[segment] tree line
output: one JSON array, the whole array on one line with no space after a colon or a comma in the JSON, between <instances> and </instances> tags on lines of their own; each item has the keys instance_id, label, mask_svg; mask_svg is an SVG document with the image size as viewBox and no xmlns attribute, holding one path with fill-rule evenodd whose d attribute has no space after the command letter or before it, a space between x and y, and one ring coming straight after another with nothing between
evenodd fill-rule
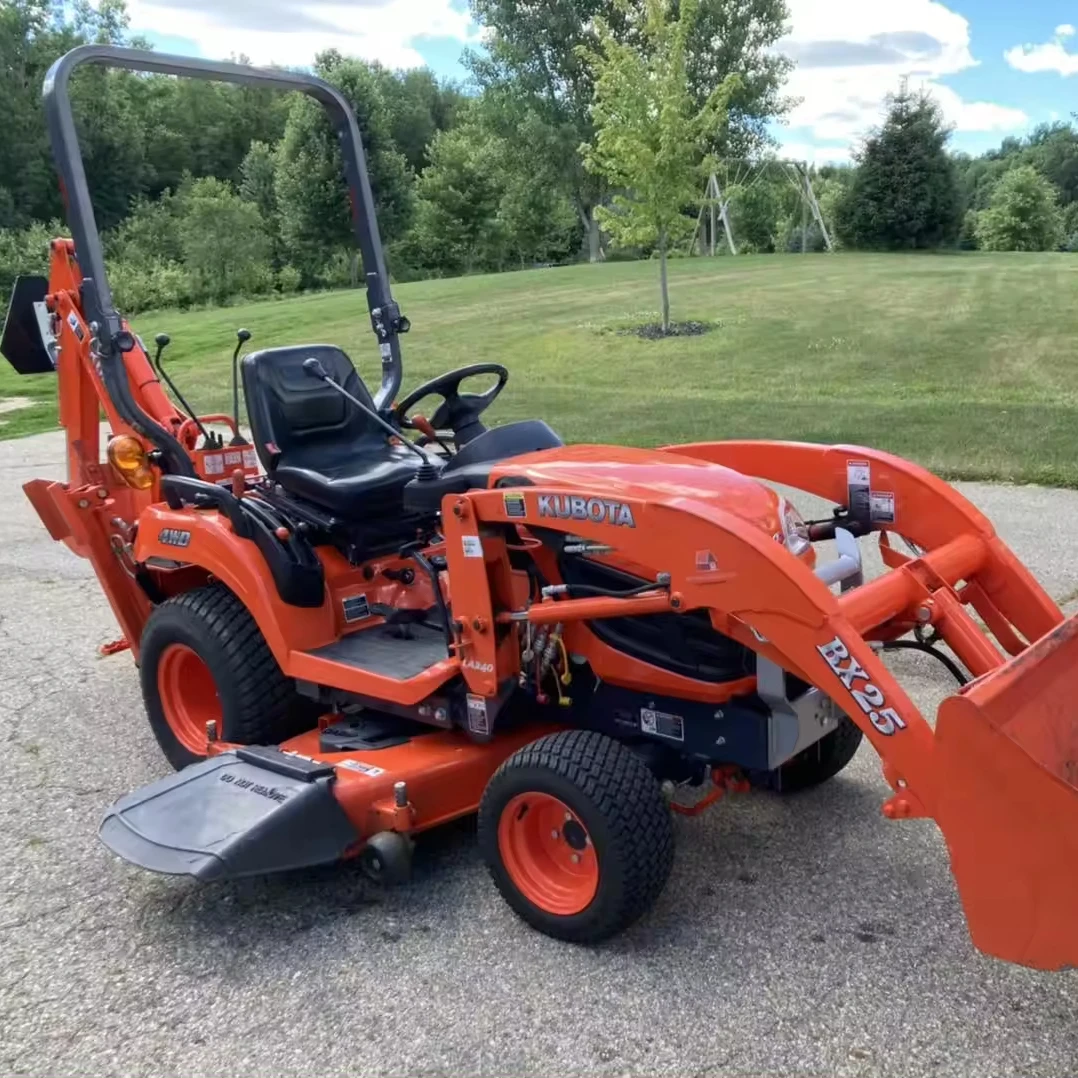
<instances>
[{"instance_id":1,"label":"tree line","mask_svg":"<svg viewBox=\"0 0 1078 1078\"><path fill-rule=\"evenodd\" d=\"M772 49L787 24L786 0L553 0L524 6L512 0L471 0L473 15L486 30L484 49L466 54L467 86L440 79L426 69L395 71L330 50L316 57L313 70L343 91L358 115L390 271L397 281L589 259L684 254L708 169L725 169L725 194L741 251L818 249L823 241L787 179L731 164L758 161L774 149L769 129L793 104L783 91L791 63ZM128 312L346 285L358 280L337 143L319 105L308 98L254 88L89 67L77 72L71 89L88 179L118 302ZM853 247L981 246L989 249L1078 245L1078 132L1069 124L1052 124L976 159L948 153L946 130L931 99L901 90L886 120L859 150L854 166L810 170L822 212L841 243ZM124 0L56 4L49 0L7 0L0 8L0 96L8 110L0 152L0 298L18 273L41 272L49 239L65 229L39 98L45 73L57 56L82 42L146 45L131 36ZM648 72L648 96L629 92L635 72ZM657 109L672 109L663 125L653 124Z\"/></svg>"}]
</instances>

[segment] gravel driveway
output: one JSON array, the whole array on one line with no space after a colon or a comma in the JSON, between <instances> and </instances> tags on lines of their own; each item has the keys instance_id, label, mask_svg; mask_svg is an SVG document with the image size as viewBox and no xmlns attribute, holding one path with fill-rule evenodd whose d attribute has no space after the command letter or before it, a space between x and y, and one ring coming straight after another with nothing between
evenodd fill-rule
<instances>
[{"instance_id":1,"label":"gravel driveway","mask_svg":"<svg viewBox=\"0 0 1078 1078\"><path fill-rule=\"evenodd\" d=\"M96 648L119 633L88 566L49 539L18 487L27 479L62 472L62 441L52 434L0 443L0 638L0 852L0 1073L24 1075L547 1075L644 1073L678 1075L1071 1075L1078 1067L1078 974L1040 974L981 957L968 939L940 837L931 822L888 823L878 811L887 790L867 745L841 777L814 793L784 800L761 794L732 800L700 818L677 821L678 853L672 880L653 914L620 939L593 951L557 943L524 928L498 898L475 851L469 824L456 825L420 843L413 883L383 894L348 867L259 881L204 886L142 873L116 860L94 838L99 816L114 797L167 771L145 722L131 655L99 659ZM1057 598L1078 594L1078 493L970 484L963 486ZM898 655L893 663L920 706L931 709L950 686L931 659Z\"/></svg>"}]
</instances>

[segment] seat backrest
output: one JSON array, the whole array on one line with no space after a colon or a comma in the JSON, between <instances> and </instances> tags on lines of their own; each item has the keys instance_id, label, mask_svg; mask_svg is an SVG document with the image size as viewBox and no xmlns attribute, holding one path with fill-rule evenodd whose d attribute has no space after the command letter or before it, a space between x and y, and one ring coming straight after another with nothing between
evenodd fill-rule
<instances>
[{"instance_id":1,"label":"seat backrest","mask_svg":"<svg viewBox=\"0 0 1078 1078\"><path fill-rule=\"evenodd\" d=\"M256 450L268 473L284 461L316 468L324 449L365 442L374 444L388 440L381 428L333 389L304 370L303 363L309 357L317 358L334 381L353 396L373 409L373 400L347 355L339 348L329 345L303 345L265 349L244 355L241 366L248 415Z\"/></svg>"}]
</instances>

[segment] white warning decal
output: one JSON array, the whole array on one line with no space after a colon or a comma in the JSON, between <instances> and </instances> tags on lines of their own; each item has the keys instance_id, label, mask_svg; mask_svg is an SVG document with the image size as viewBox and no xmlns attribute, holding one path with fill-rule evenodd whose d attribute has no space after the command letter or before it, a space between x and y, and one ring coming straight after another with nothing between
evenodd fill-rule
<instances>
[{"instance_id":1,"label":"white warning decal","mask_svg":"<svg viewBox=\"0 0 1078 1078\"><path fill-rule=\"evenodd\" d=\"M888 706L883 692L869 680L869 675L859 663L851 656L848 647L837 635L832 641L816 648L879 733L890 736L898 730L905 729L906 724L897 711ZM857 681L864 682L859 686L854 686Z\"/></svg>"},{"instance_id":2,"label":"white warning decal","mask_svg":"<svg viewBox=\"0 0 1078 1078\"><path fill-rule=\"evenodd\" d=\"M870 518L872 522L893 524L895 520L895 494L890 491L870 491Z\"/></svg>"},{"instance_id":3,"label":"white warning decal","mask_svg":"<svg viewBox=\"0 0 1078 1078\"><path fill-rule=\"evenodd\" d=\"M464 535L462 538L462 546L464 557L469 558L483 558L483 550L482 543L479 537L474 535Z\"/></svg>"},{"instance_id":4,"label":"white warning decal","mask_svg":"<svg viewBox=\"0 0 1078 1078\"><path fill-rule=\"evenodd\" d=\"M376 777L385 773L385 769L357 760L349 759L337 764L338 767L361 773L369 777Z\"/></svg>"},{"instance_id":5,"label":"white warning decal","mask_svg":"<svg viewBox=\"0 0 1078 1078\"><path fill-rule=\"evenodd\" d=\"M483 696L475 694L468 694L466 698L467 708L468 727L471 732L482 735L488 735L490 731L486 700Z\"/></svg>"},{"instance_id":6,"label":"white warning decal","mask_svg":"<svg viewBox=\"0 0 1078 1078\"><path fill-rule=\"evenodd\" d=\"M679 741L684 741L684 720L682 716L676 714L663 712L648 708L640 708L640 723L642 732Z\"/></svg>"},{"instance_id":7,"label":"white warning decal","mask_svg":"<svg viewBox=\"0 0 1078 1078\"><path fill-rule=\"evenodd\" d=\"M868 461L847 460L846 468L847 472L848 508L850 515L856 518L865 519L869 517L870 507L871 467Z\"/></svg>"}]
</instances>

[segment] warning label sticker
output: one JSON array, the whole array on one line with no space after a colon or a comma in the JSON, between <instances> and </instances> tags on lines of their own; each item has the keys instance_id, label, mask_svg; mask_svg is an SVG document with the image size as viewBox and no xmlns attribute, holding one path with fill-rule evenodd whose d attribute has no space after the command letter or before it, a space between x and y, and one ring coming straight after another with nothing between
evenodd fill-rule
<instances>
[{"instance_id":1,"label":"warning label sticker","mask_svg":"<svg viewBox=\"0 0 1078 1078\"><path fill-rule=\"evenodd\" d=\"M503 503L506 516L512 518L524 518L526 515L526 508L524 496L519 493L507 493L503 495Z\"/></svg>"},{"instance_id":2,"label":"warning label sticker","mask_svg":"<svg viewBox=\"0 0 1078 1078\"><path fill-rule=\"evenodd\" d=\"M870 517L873 522L886 523L895 523L895 496L893 492L887 491L870 491Z\"/></svg>"},{"instance_id":3,"label":"warning label sticker","mask_svg":"<svg viewBox=\"0 0 1078 1078\"><path fill-rule=\"evenodd\" d=\"M468 726L470 731L477 734L485 735L490 733L486 699L482 696L475 694L466 694Z\"/></svg>"},{"instance_id":4,"label":"warning label sticker","mask_svg":"<svg viewBox=\"0 0 1078 1078\"><path fill-rule=\"evenodd\" d=\"M348 623L369 618L371 614L368 600L366 594L362 593L357 595L346 597L342 602L342 606L345 622Z\"/></svg>"},{"instance_id":5,"label":"warning label sticker","mask_svg":"<svg viewBox=\"0 0 1078 1078\"><path fill-rule=\"evenodd\" d=\"M208 475L223 474L225 469L224 458L222 454L208 454L203 459L204 469Z\"/></svg>"},{"instance_id":6,"label":"warning label sticker","mask_svg":"<svg viewBox=\"0 0 1078 1078\"><path fill-rule=\"evenodd\" d=\"M698 571L705 572L714 571L717 567L717 560L714 554L709 550L701 550L696 552L695 557L695 566Z\"/></svg>"},{"instance_id":7,"label":"warning label sticker","mask_svg":"<svg viewBox=\"0 0 1078 1078\"><path fill-rule=\"evenodd\" d=\"M385 773L384 769L358 760L350 759L338 763L338 767L363 774L369 777L376 777Z\"/></svg>"},{"instance_id":8,"label":"warning label sticker","mask_svg":"<svg viewBox=\"0 0 1078 1078\"><path fill-rule=\"evenodd\" d=\"M482 542L478 536L470 535L466 535L462 537L462 545L463 553L466 558L483 558L483 553Z\"/></svg>"},{"instance_id":9,"label":"warning label sticker","mask_svg":"<svg viewBox=\"0 0 1078 1078\"><path fill-rule=\"evenodd\" d=\"M646 708L641 708L640 713L640 725L642 732L668 738L673 740L684 741L684 721L682 716Z\"/></svg>"},{"instance_id":10,"label":"warning label sticker","mask_svg":"<svg viewBox=\"0 0 1078 1078\"><path fill-rule=\"evenodd\" d=\"M871 467L868 461L847 460L847 467L848 507L850 515L856 518L864 519L869 517L870 507Z\"/></svg>"}]
</instances>

